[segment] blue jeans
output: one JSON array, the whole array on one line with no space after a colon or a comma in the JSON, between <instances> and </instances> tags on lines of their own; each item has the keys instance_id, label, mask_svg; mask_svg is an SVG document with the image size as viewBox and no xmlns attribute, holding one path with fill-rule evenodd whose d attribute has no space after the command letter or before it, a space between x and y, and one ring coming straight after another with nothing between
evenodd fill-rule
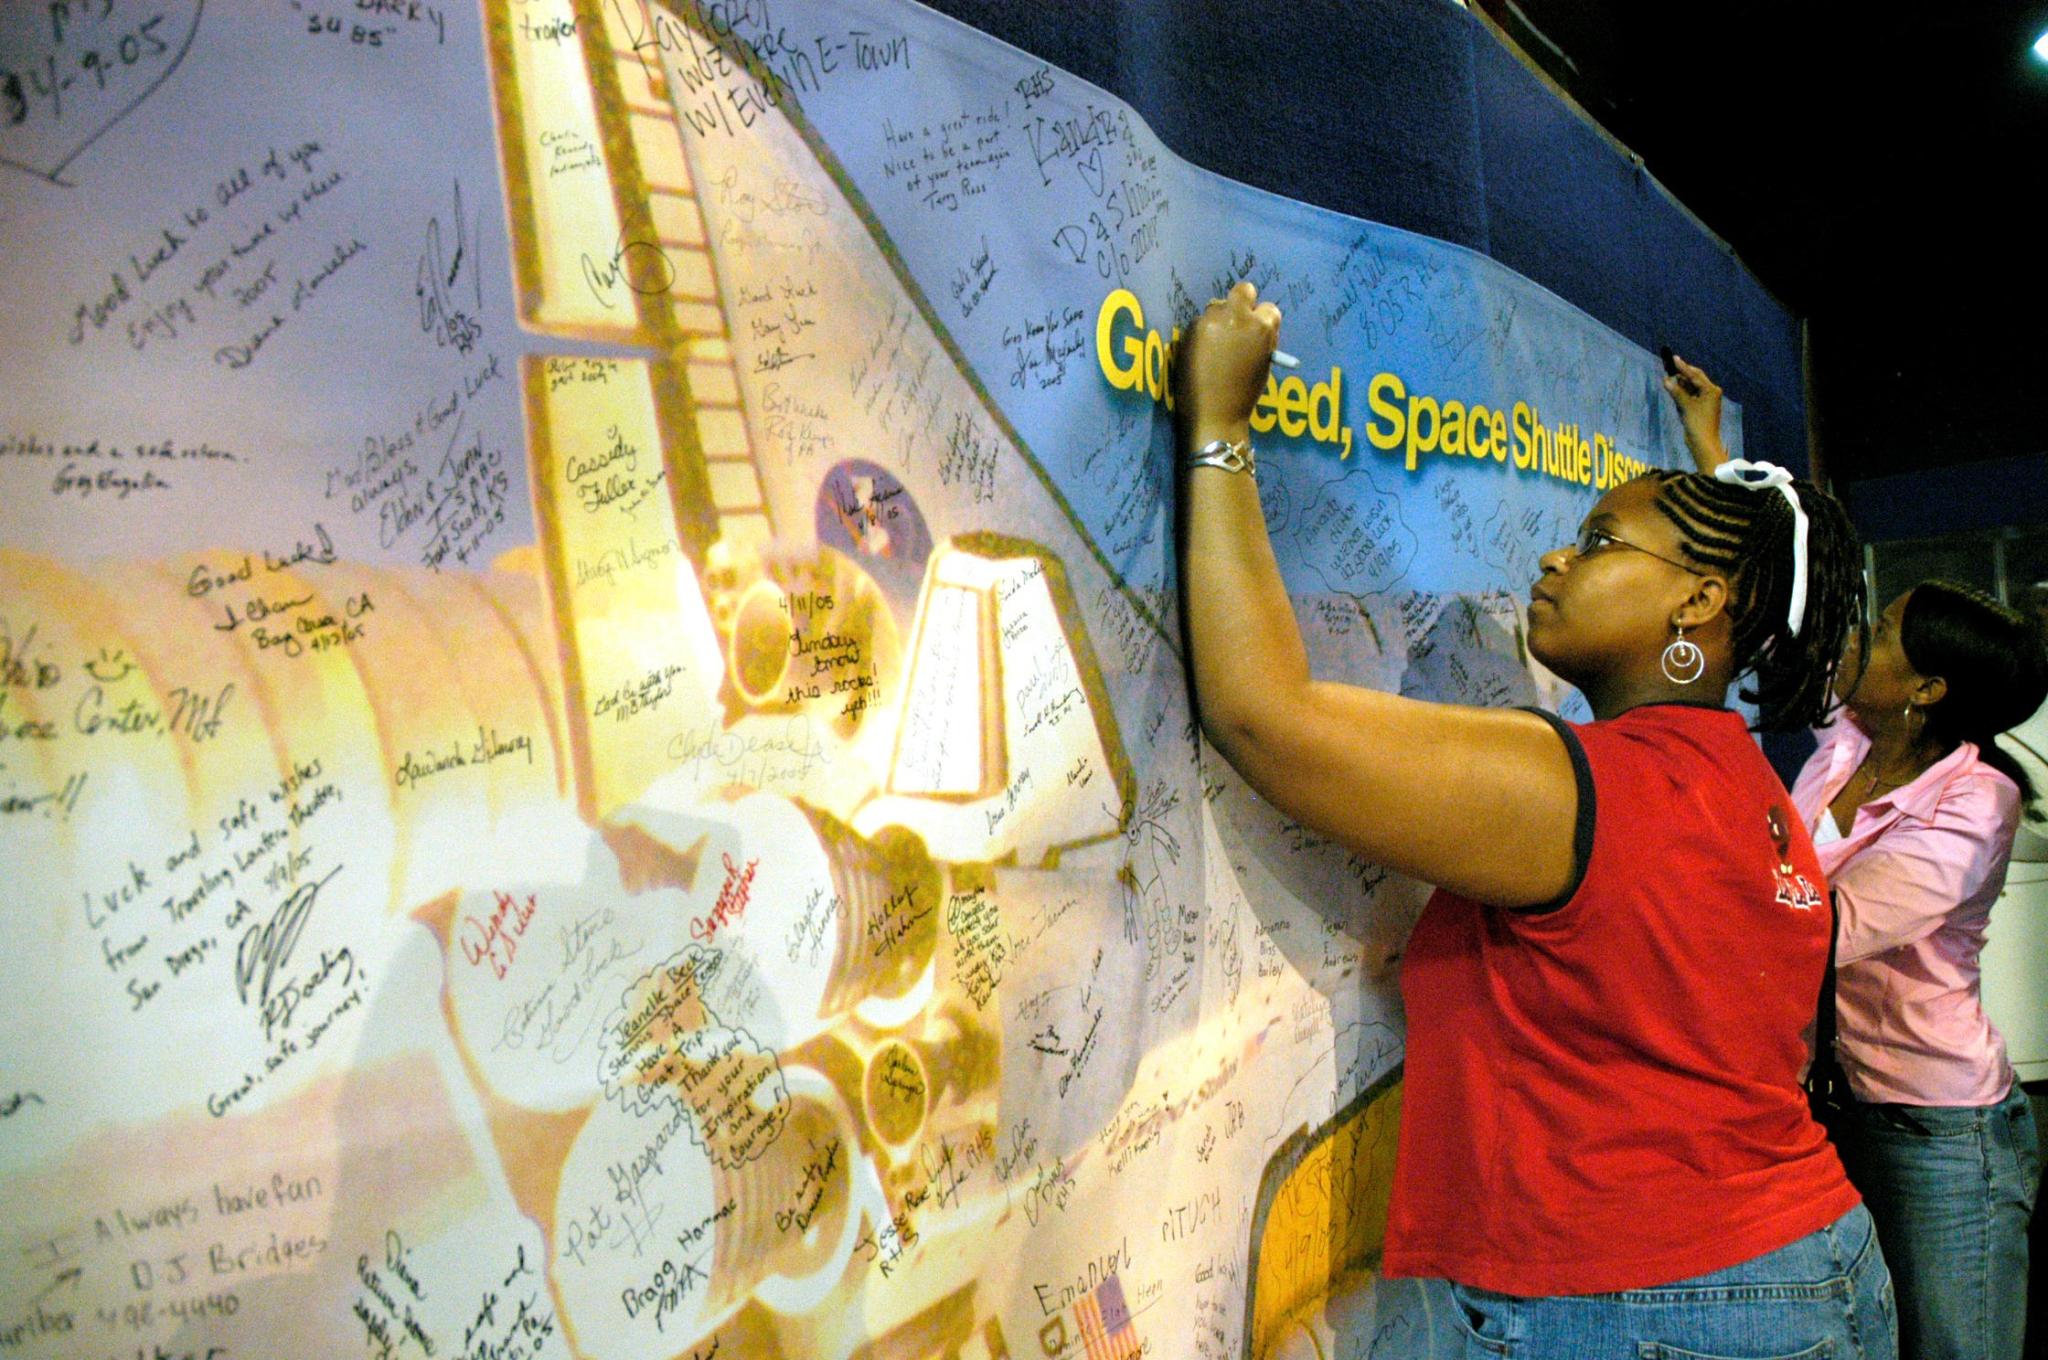
<instances>
[{"instance_id":1,"label":"blue jeans","mask_svg":"<svg viewBox=\"0 0 2048 1360\"><path fill-rule=\"evenodd\" d=\"M2027 1232L2041 1170L2038 1130L2025 1093L2016 1082L2005 1101L1975 1108L1855 1103L1834 1131L1845 1167L1874 1217L1897 1290L1902 1354L1921 1360L2019 1360L2025 1323L2028 1262Z\"/></svg>"},{"instance_id":2,"label":"blue jeans","mask_svg":"<svg viewBox=\"0 0 2048 1360\"><path fill-rule=\"evenodd\" d=\"M1897 1360L1891 1286L1869 1214L1860 1205L1826 1228L1739 1265L1658 1287L1592 1295L1522 1298L1455 1284L1448 1286L1471 1360Z\"/></svg>"}]
</instances>

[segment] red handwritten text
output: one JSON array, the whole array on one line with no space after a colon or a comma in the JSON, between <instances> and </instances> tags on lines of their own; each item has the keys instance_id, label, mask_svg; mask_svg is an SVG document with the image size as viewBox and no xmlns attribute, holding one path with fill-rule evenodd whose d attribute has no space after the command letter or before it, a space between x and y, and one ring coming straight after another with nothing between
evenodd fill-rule
<instances>
[{"instance_id":1,"label":"red handwritten text","mask_svg":"<svg viewBox=\"0 0 2048 1360\"><path fill-rule=\"evenodd\" d=\"M751 893L751 885L758 867L758 859L749 859L744 866L735 864L730 854L721 856L726 873L726 879L710 915L692 920L690 934L694 941L709 942L720 928L736 920L745 912Z\"/></svg>"},{"instance_id":2,"label":"red handwritten text","mask_svg":"<svg viewBox=\"0 0 2048 1360\"><path fill-rule=\"evenodd\" d=\"M503 979L516 956L518 943L537 910L536 894L528 894L523 903L505 892L494 892L496 904L487 921L480 921L474 916L464 916L460 946L465 957L471 965L488 964L497 979Z\"/></svg>"}]
</instances>

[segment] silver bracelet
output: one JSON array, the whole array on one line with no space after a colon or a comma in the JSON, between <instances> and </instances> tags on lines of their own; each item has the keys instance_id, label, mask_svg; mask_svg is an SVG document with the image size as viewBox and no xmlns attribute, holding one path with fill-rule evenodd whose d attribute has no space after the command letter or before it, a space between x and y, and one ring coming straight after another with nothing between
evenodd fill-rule
<instances>
[{"instance_id":1,"label":"silver bracelet","mask_svg":"<svg viewBox=\"0 0 2048 1360\"><path fill-rule=\"evenodd\" d=\"M1236 442L1220 439L1211 440L1188 455L1185 465L1191 469L1197 466L1215 467L1231 473L1249 473L1256 477L1256 457L1248 436Z\"/></svg>"}]
</instances>

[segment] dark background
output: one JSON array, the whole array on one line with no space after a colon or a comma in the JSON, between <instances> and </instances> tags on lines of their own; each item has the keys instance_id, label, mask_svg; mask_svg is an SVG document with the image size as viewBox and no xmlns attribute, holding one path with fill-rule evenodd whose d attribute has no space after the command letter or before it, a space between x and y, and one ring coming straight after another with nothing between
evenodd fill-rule
<instances>
[{"instance_id":1,"label":"dark background","mask_svg":"<svg viewBox=\"0 0 2048 1360\"><path fill-rule=\"evenodd\" d=\"M1479 6L1572 91L1585 110L1643 156L1651 172L1722 236L1789 309L1811 320L1817 402L1827 454L1838 476L1857 478L2042 450L2043 306L2048 302L2041 181L2048 164L2048 69L2027 50L2048 23L2048 4L1966 0L1908 5L1734 4L1675 6L1554 0L1479 0Z\"/></svg>"},{"instance_id":2,"label":"dark background","mask_svg":"<svg viewBox=\"0 0 2048 1360\"><path fill-rule=\"evenodd\" d=\"M1751 454L1803 466L1809 442L1868 539L1889 540L2048 523L2048 281L2041 182L2048 167L2048 70L2027 49L2048 23L2048 0L1924 0L1915 4L1736 3L1661 5L1640 0L1473 0L1470 13L1447 0L1363 0L1262 7L1189 0L936 0L938 8L1107 88L1132 104L1179 155L1284 195L1477 248L1559 293L1649 349L1664 341L1704 366L1743 404Z\"/></svg>"},{"instance_id":3,"label":"dark background","mask_svg":"<svg viewBox=\"0 0 2048 1360\"><path fill-rule=\"evenodd\" d=\"M2048 521L2048 425L2041 400L2048 369L2048 283L2042 177L2048 169L2048 67L2028 50L2048 26L2048 3L1987 0L1855 5L1742 3L1684 6L1574 0L1478 0L1474 3L1734 249L1765 285L1810 327L1813 411L1825 469L1848 489L1867 530L1988 526ZM1933 492L1968 485L1986 499L1971 515L1912 505L1915 480ZM1873 504L1873 491L1905 503Z\"/></svg>"}]
</instances>

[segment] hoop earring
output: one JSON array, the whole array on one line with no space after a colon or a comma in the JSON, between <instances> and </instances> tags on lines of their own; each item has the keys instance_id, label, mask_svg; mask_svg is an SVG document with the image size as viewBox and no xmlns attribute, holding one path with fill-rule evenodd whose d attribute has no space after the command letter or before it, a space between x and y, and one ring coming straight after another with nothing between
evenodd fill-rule
<instances>
[{"instance_id":1,"label":"hoop earring","mask_svg":"<svg viewBox=\"0 0 2048 1360\"><path fill-rule=\"evenodd\" d=\"M1665 648L1660 657L1660 667L1665 677L1674 684L1689 685L1699 680L1704 672L1705 660L1700 648L1685 639L1682 627L1677 627L1677 638Z\"/></svg>"}]
</instances>

